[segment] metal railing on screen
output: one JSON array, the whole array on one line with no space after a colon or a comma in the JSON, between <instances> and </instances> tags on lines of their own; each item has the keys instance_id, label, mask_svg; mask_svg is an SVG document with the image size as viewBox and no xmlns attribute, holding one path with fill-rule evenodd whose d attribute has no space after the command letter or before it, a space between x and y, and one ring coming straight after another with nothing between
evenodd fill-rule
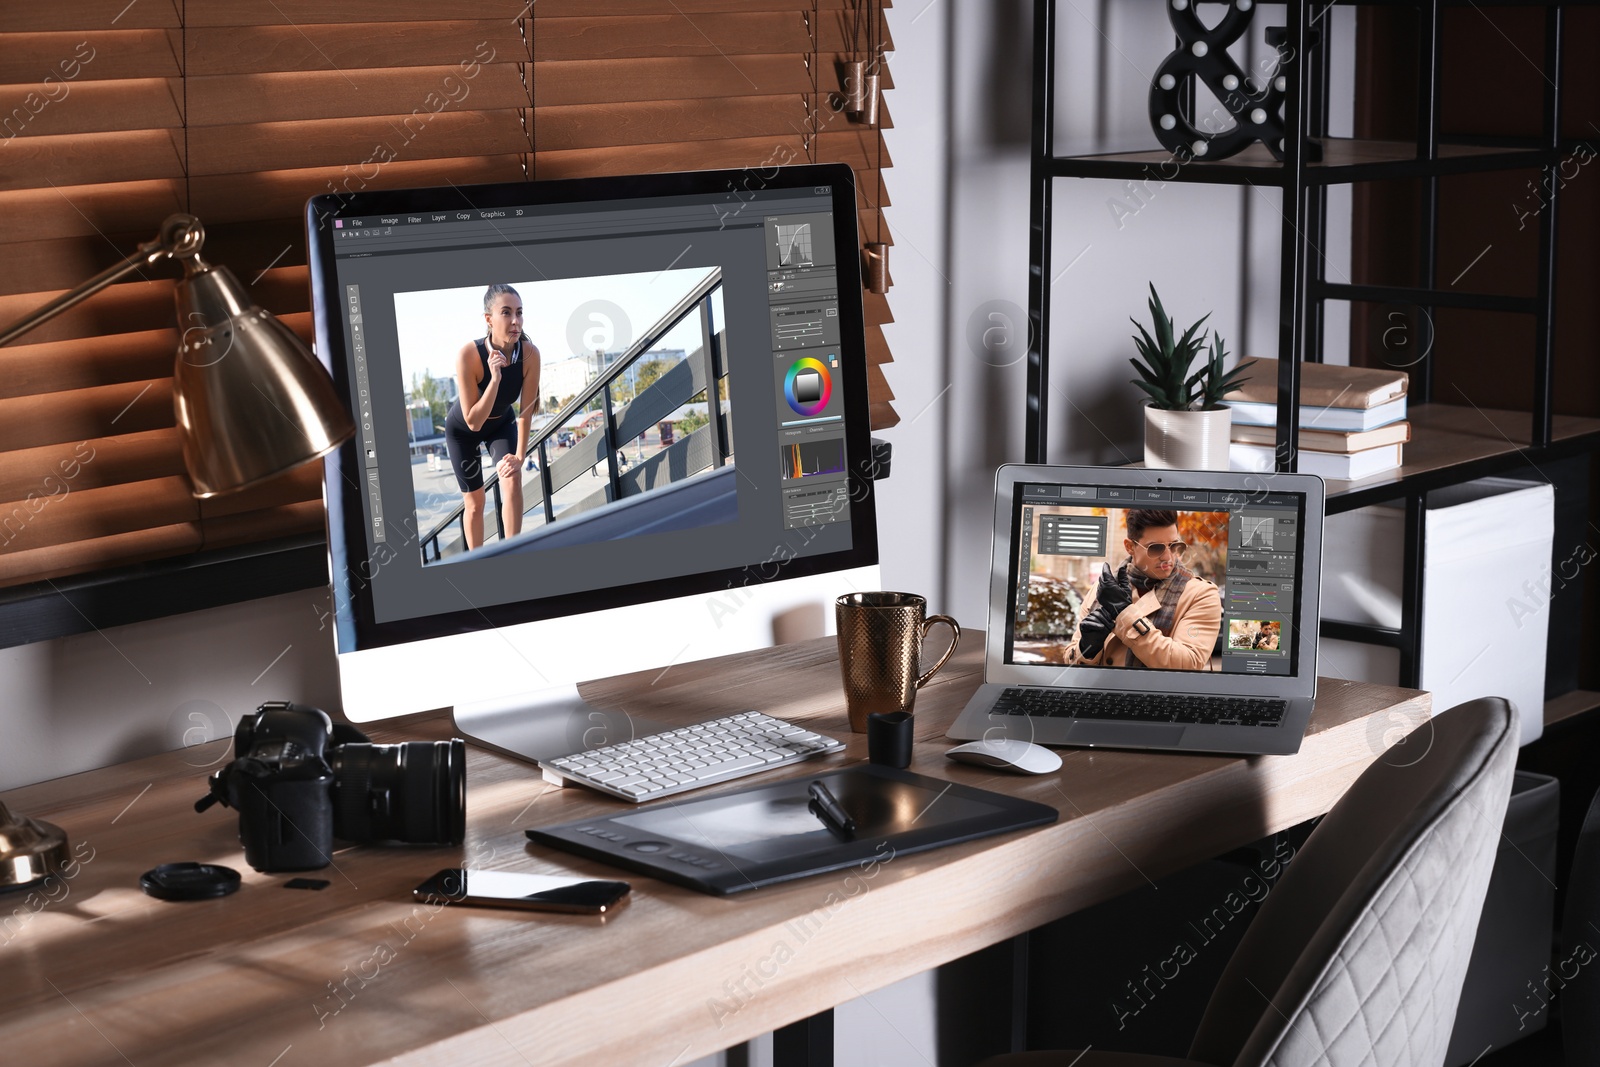
<instances>
[{"instance_id":1,"label":"metal railing on screen","mask_svg":"<svg viewBox=\"0 0 1600 1067\"><path fill-rule=\"evenodd\" d=\"M606 485L592 497L598 504L620 499L627 494L619 454L620 446L636 439L646 426L656 423L655 414L670 414L705 392L707 424L690 437L709 436L710 466L720 467L733 452L718 385L726 378L723 339L713 313L713 295L723 287L720 267L705 277L647 330L615 361L565 405L550 421L530 436L526 452L537 456L538 477L536 486L525 486L524 516L539 508L546 524L557 521L554 495L582 475L606 468ZM618 411L614 406L612 386L691 314L698 314L702 347L665 373ZM459 505L422 536L421 547L424 565L465 551L465 504ZM551 460L557 435L598 402L600 425ZM501 481L497 473L485 483L493 505L495 537L505 538ZM566 508L561 514L576 513L589 508L581 506ZM457 536L446 543L444 536L454 531Z\"/></svg>"}]
</instances>

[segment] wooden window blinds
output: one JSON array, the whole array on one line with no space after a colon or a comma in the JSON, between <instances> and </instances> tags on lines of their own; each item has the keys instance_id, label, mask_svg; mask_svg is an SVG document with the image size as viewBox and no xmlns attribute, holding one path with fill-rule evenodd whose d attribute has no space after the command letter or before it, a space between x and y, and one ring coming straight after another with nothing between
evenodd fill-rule
<instances>
[{"instance_id":1,"label":"wooden window blinds","mask_svg":"<svg viewBox=\"0 0 1600 1067\"><path fill-rule=\"evenodd\" d=\"M126 255L174 211L192 211L207 227L206 258L231 267L259 301L308 341L311 334L302 204L321 192L811 162L847 162L858 174L861 240L892 242L883 220L886 107L871 128L838 111L839 71L859 39L857 5L882 26L879 0L348 0L73 0L0 6L0 323L9 323ZM173 424L171 378L177 332L171 295L178 268L169 264L105 291L0 352L0 587L129 563L321 530L320 468L313 464L271 485L212 502L192 499ZM880 328L891 319L885 296L865 293L872 424L881 429L898 421L882 368L891 359Z\"/></svg>"}]
</instances>

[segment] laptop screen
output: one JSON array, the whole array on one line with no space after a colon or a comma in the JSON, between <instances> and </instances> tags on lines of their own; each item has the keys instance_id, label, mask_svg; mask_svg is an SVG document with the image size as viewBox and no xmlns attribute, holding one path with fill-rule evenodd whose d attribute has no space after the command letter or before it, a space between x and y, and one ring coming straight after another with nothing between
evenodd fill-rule
<instances>
[{"instance_id":1,"label":"laptop screen","mask_svg":"<svg viewBox=\"0 0 1600 1067\"><path fill-rule=\"evenodd\" d=\"M1305 497L1303 493L1020 482L1013 497L1009 590L1003 663L1016 665L1067 666L1297 676L1301 645L1300 611L1305 549Z\"/></svg>"}]
</instances>

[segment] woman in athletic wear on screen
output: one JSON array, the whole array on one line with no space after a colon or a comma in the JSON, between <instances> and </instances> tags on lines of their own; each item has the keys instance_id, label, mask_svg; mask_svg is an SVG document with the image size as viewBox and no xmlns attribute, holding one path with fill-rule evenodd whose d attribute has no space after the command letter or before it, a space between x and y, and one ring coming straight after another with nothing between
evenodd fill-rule
<instances>
[{"instance_id":1,"label":"woman in athletic wear on screen","mask_svg":"<svg viewBox=\"0 0 1600 1067\"><path fill-rule=\"evenodd\" d=\"M501 483L502 521L507 537L520 533L523 513L521 469L530 434L531 417L539 405L540 353L523 335L523 306L519 294L508 284L489 285L483 297L486 337L463 345L457 357L458 398L449 409L445 425L445 443L463 497L467 550L479 548L484 540L484 477L479 446L487 445Z\"/></svg>"}]
</instances>

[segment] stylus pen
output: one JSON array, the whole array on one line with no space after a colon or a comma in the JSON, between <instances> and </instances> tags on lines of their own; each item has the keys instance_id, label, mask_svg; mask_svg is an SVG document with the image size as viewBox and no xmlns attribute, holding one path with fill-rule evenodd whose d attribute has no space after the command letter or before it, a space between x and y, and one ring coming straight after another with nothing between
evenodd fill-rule
<instances>
[{"instance_id":1,"label":"stylus pen","mask_svg":"<svg viewBox=\"0 0 1600 1067\"><path fill-rule=\"evenodd\" d=\"M821 781L814 780L808 784L808 792L813 802L813 809L828 827L846 836L853 835L856 827L854 821L839 803L837 799Z\"/></svg>"}]
</instances>

